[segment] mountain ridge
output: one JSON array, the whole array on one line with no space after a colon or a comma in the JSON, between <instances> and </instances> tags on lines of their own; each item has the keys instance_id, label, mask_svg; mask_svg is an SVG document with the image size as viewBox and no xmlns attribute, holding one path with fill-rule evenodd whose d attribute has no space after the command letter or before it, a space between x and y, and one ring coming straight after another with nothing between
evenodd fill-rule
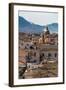
<instances>
[{"instance_id":1,"label":"mountain ridge","mask_svg":"<svg viewBox=\"0 0 66 90\"><path fill-rule=\"evenodd\" d=\"M20 16L19 17L19 32L32 33L42 33L40 32L44 31L45 25L41 26L42 25L35 24L26 20L26 19ZM58 32L58 23L55 23L55 22L51 24L46 25L48 26L48 27L51 32Z\"/></svg>"}]
</instances>

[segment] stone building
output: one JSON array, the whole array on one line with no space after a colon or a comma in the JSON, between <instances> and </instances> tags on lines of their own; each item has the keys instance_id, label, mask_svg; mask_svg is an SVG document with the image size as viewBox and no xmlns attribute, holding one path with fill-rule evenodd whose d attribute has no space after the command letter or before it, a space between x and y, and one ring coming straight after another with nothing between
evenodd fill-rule
<instances>
[{"instance_id":1,"label":"stone building","mask_svg":"<svg viewBox=\"0 0 66 90\"><path fill-rule=\"evenodd\" d=\"M20 45L18 46L20 46L19 55L19 60L21 61L25 61L26 62L28 66L32 68L33 66L36 67L33 65L38 65L42 62L48 61L46 62L50 61L54 61L52 62L58 61L58 35L53 33L54 34L51 34L47 26L44 31L43 33L42 31L40 38L38 37L35 38L34 36L33 39L30 41L28 38L27 40L25 39L24 41L20 41ZM36 45L35 43L36 41Z\"/></svg>"},{"instance_id":2,"label":"stone building","mask_svg":"<svg viewBox=\"0 0 66 90\"><path fill-rule=\"evenodd\" d=\"M51 34L47 26L44 31L44 32L41 33L41 37L39 39L39 43L44 44L58 44L58 35L56 34Z\"/></svg>"},{"instance_id":3,"label":"stone building","mask_svg":"<svg viewBox=\"0 0 66 90\"><path fill-rule=\"evenodd\" d=\"M53 60L57 61L58 59L58 49L57 45L40 45L40 50L41 54L40 52L41 60L48 60L46 61L50 60L48 61L52 60L55 61Z\"/></svg>"},{"instance_id":4,"label":"stone building","mask_svg":"<svg viewBox=\"0 0 66 90\"><path fill-rule=\"evenodd\" d=\"M39 64L40 59L40 55L39 51L35 49L32 49L28 51L28 55L26 57L26 61L30 63Z\"/></svg>"}]
</instances>

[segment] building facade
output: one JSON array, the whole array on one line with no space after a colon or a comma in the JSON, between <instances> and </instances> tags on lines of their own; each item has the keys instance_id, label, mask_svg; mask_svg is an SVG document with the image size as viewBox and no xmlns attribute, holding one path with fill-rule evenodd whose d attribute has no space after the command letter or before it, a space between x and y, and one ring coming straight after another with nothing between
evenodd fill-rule
<instances>
[{"instance_id":1,"label":"building facade","mask_svg":"<svg viewBox=\"0 0 66 90\"><path fill-rule=\"evenodd\" d=\"M25 60L26 62L29 67L33 67L33 65L37 65L41 63L42 62L48 61L46 62L50 61L54 61L52 62L58 61L58 35L56 34L51 34L47 26L44 31L44 32L41 33L40 38L37 38L37 40L34 36L32 40L31 38L31 41L25 41L27 42L23 41L20 41L20 46L19 44L20 49L19 52L19 56L23 57L19 60ZM38 42L37 43L37 44L34 43Z\"/></svg>"}]
</instances>

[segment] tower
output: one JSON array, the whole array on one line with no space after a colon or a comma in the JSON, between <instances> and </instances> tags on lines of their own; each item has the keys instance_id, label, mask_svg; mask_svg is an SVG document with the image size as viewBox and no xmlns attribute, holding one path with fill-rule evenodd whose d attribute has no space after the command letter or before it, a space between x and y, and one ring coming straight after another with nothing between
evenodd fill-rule
<instances>
[{"instance_id":1,"label":"tower","mask_svg":"<svg viewBox=\"0 0 66 90\"><path fill-rule=\"evenodd\" d=\"M44 29L44 34L43 32L42 39L44 44L48 44L50 40L49 35L50 37L50 32L48 28L48 27L47 25Z\"/></svg>"},{"instance_id":2,"label":"tower","mask_svg":"<svg viewBox=\"0 0 66 90\"><path fill-rule=\"evenodd\" d=\"M45 32L41 33L42 43L45 43L44 37L44 33Z\"/></svg>"},{"instance_id":3,"label":"tower","mask_svg":"<svg viewBox=\"0 0 66 90\"><path fill-rule=\"evenodd\" d=\"M43 43L44 44L49 42L49 37L50 33L48 27L46 26L41 34L41 38L39 39L39 43Z\"/></svg>"},{"instance_id":4,"label":"tower","mask_svg":"<svg viewBox=\"0 0 66 90\"><path fill-rule=\"evenodd\" d=\"M47 26L46 26L44 30L44 35L46 36L50 34L50 32Z\"/></svg>"}]
</instances>

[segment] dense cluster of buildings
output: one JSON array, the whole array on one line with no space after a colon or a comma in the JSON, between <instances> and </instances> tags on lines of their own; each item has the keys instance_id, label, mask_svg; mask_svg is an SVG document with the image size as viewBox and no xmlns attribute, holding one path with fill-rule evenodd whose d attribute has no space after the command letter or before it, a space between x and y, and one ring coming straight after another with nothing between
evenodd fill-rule
<instances>
[{"instance_id":1,"label":"dense cluster of buildings","mask_svg":"<svg viewBox=\"0 0 66 90\"><path fill-rule=\"evenodd\" d=\"M33 35L29 37L28 35L26 39L24 39L25 37L24 38L19 40L19 60L20 64L18 65L26 65L27 63L28 68L32 68L31 69L40 66L38 65L44 63L48 61L49 62L54 62L58 60L58 37L57 33L50 33L49 29L48 28L47 26L45 29L41 34L42 35L36 35L38 36L34 35Z\"/></svg>"}]
</instances>

